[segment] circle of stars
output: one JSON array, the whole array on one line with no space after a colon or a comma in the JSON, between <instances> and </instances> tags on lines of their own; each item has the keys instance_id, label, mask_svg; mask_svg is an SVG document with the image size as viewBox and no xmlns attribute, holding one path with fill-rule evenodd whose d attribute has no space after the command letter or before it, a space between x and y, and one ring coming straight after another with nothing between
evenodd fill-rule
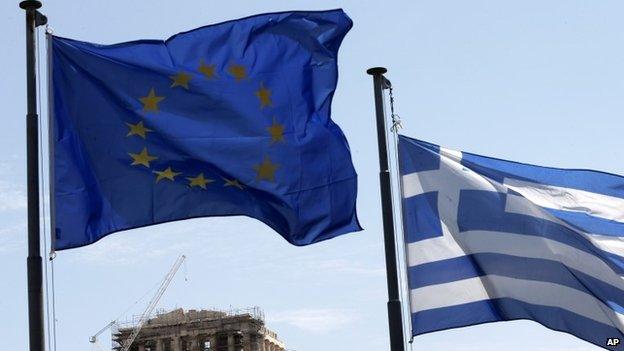
<instances>
[{"instance_id":1,"label":"circle of stars","mask_svg":"<svg viewBox=\"0 0 624 351\"><path fill-rule=\"evenodd\" d=\"M281 165L272 161L269 155L264 155L263 160L251 167L256 172L256 180L274 183L276 179L276 173ZM146 96L137 98L142 105L142 113L152 113L156 114L160 112L160 105L167 97L159 95L155 88L151 87ZM157 156L150 154L146 146L141 151L134 153L128 153L131 159L130 166L141 166L151 169L151 162L158 160ZM284 133L285 129L284 125L279 123L273 116L272 125L265 127L269 137L269 145L285 143ZM194 77L191 73L180 71L170 77L171 81L170 88L189 90ZM260 82L259 87L254 93L258 100L260 110L273 107L272 91L264 85L264 82ZM175 170L169 164L166 168L151 170L155 176L155 184L164 181L175 181L184 174ZM125 123L129 129L126 137L138 137L147 141L148 134L155 131L145 126L144 121L140 121L136 123ZM199 174L183 177L188 183L189 188L195 187L206 190L210 184L217 181L206 177L202 171ZM247 68L243 65L237 64L230 64L226 71L236 82L240 82L248 78ZM211 80L218 79L216 65L207 63L201 60L197 70L205 79ZM223 187L230 187L243 190L246 186L237 179L222 178Z\"/></svg>"}]
</instances>

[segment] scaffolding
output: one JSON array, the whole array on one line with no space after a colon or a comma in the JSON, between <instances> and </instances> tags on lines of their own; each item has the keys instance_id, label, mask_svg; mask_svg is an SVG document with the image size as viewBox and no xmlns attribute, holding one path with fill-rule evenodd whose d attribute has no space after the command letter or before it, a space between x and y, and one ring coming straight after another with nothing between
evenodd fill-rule
<instances>
[{"instance_id":1,"label":"scaffolding","mask_svg":"<svg viewBox=\"0 0 624 351\"><path fill-rule=\"evenodd\" d=\"M210 308L192 309L185 312L182 308L164 309L165 308L156 309L149 318L147 324L151 326L156 324L169 325L199 321L206 319L214 320L242 316L248 316L264 323L265 321L265 315L262 309L256 306L245 308L232 308L226 309ZM123 329L135 328L140 323L141 315L135 315L125 320L117 321L113 326L113 332Z\"/></svg>"},{"instance_id":2,"label":"scaffolding","mask_svg":"<svg viewBox=\"0 0 624 351\"><path fill-rule=\"evenodd\" d=\"M264 312L258 306L236 309L196 309L186 310L179 308L168 310L161 309L155 312L146 320L131 350L146 351L156 350L161 351L192 351L196 350L237 351L278 351L285 350L285 344L277 338L277 334L266 327ZM126 320L117 322L112 328L112 350L121 350L121 340L125 340L130 333L141 323L141 316L134 316Z\"/></svg>"}]
</instances>

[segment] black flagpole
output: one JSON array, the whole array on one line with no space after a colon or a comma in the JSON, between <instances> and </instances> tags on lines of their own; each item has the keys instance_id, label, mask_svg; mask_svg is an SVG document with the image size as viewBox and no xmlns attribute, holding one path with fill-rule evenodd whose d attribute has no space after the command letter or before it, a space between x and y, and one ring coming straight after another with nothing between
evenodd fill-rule
<instances>
[{"instance_id":1,"label":"black flagpole","mask_svg":"<svg viewBox=\"0 0 624 351\"><path fill-rule=\"evenodd\" d=\"M40 250L39 173L38 155L39 141L37 106L36 48L35 43L36 34L35 27L46 24L47 20L37 9L42 6L41 1L23 1L18 5L26 12L27 103L27 191L28 225L28 252L27 265L29 324L29 341L30 351L44 351L44 323L42 259Z\"/></svg>"},{"instance_id":2,"label":"black flagpole","mask_svg":"<svg viewBox=\"0 0 624 351\"><path fill-rule=\"evenodd\" d=\"M387 304L389 325L391 351L404 351L404 344L403 323L401 305L399 294L397 266L397 256L395 247L394 218L391 193L391 188L386 135L386 121L384 107L383 90L390 87L390 82L382 75L388 71L382 67L377 67L368 69L367 73L373 76L377 131L380 168L380 182L384 238L388 295L389 299Z\"/></svg>"}]
</instances>

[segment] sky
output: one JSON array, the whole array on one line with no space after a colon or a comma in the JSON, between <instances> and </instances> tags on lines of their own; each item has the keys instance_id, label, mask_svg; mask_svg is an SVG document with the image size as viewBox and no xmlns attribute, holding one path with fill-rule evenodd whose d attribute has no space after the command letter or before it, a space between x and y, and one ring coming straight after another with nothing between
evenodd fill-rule
<instances>
[{"instance_id":1,"label":"sky","mask_svg":"<svg viewBox=\"0 0 624 351\"><path fill-rule=\"evenodd\" d=\"M200 26L265 12L343 8L355 23L343 43L339 57L340 77L332 108L333 116L348 138L359 179L358 212L364 231L305 247L293 247L260 222L242 217L193 219L114 234L88 247L60 252L54 262L57 348L70 351L90 349L89 337L129 308L123 319L142 312L153 289L181 253L189 257L160 302L158 308L241 308L258 305L264 310L268 327L274 329L291 350L389 350L386 310L387 297L379 195L377 150L371 78L365 72L368 67L385 66L394 87L397 112L403 118L404 134L459 150L541 165L594 169L623 174L624 44L623 2L619 1L398 1L301 1L196 1L189 5L178 1L45 1L43 9L56 35L105 44L146 38L159 39ZM27 346L25 144L25 70L24 15L15 1L0 2L1 57L0 102L2 106L0 141L0 348L23 351ZM551 331L529 320L481 325L415 337L412 350L510 350L582 351L600 349L569 335ZM103 333L101 344L108 347L110 334ZM40 55L45 63L44 44Z\"/></svg>"}]
</instances>

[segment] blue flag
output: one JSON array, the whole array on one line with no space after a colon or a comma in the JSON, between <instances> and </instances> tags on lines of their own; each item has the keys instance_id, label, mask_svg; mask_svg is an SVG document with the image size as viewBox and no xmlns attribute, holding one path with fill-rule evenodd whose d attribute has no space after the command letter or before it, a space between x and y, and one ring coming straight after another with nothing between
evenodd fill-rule
<instances>
[{"instance_id":1,"label":"blue flag","mask_svg":"<svg viewBox=\"0 0 624 351\"><path fill-rule=\"evenodd\" d=\"M622 350L621 342L624 338L624 177L595 171L559 169L512 162L448 149L422 141L399 136L400 167L403 187L403 213L407 256L413 335L489 322L523 319L533 320L551 329L566 332L604 348Z\"/></svg>"},{"instance_id":2,"label":"blue flag","mask_svg":"<svg viewBox=\"0 0 624 351\"><path fill-rule=\"evenodd\" d=\"M53 155L52 159L54 247L58 250L88 245L113 232L192 217L244 215L263 221L294 245L306 245L360 229L356 214L357 176L353 167L347 142L341 130L330 118L330 107L337 81L337 55L340 44L353 24L342 10L316 12L289 12L259 15L200 28L176 35L166 40L142 40L112 45L100 45L53 36L51 42Z\"/></svg>"}]
</instances>

